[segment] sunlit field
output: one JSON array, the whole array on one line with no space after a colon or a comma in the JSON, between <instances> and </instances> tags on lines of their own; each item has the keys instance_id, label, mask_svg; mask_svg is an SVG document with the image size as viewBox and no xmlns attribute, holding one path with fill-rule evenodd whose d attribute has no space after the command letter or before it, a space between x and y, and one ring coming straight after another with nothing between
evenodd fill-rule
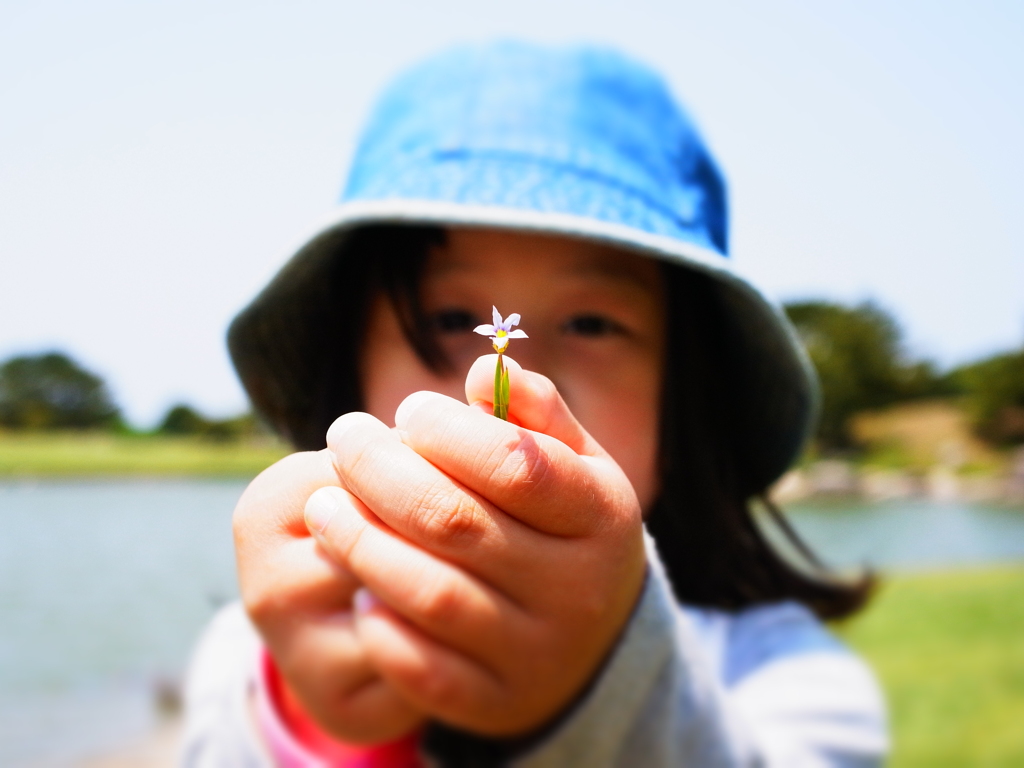
<instances>
[{"instance_id":1,"label":"sunlit field","mask_svg":"<svg viewBox=\"0 0 1024 768\"><path fill-rule=\"evenodd\" d=\"M890 578L867 613L840 630L847 640L870 660L882 679L889 700L894 736L893 766L1024 766L1024 566L1007 566Z\"/></svg>"},{"instance_id":2,"label":"sunlit field","mask_svg":"<svg viewBox=\"0 0 1024 768\"><path fill-rule=\"evenodd\" d=\"M218 442L192 437L167 437L129 436L104 434L44 433L0 433L0 477L171 476L225 476L252 477L286 454L289 450L277 441L265 440L254 442Z\"/></svg>"}]
</instances>

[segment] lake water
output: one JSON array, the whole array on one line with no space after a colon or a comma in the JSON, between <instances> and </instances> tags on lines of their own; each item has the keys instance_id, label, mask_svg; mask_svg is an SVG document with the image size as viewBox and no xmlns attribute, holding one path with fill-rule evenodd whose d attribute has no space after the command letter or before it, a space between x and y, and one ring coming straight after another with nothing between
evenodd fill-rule
<instances>
[{"instance_id":1,"label":"lake water","mask_svg":"<svg viewBox=\"0 0 1024 768\"><path fill-rule=\"evenodd\" d=\"M237 594L229 516L245 484L238 482L185 481L0 484L0 766L69 765L75 757L108 749L149 731L154 726L153 687L157 680L178 678L195 636L217 605Z\"/></svg>"},{"instance_id":2,"label":"lake water","mask_svg":"<svg viewBox=\"0 0 1024 768\"><path fill-rule=\"evenodd\" d=\"M237 595L229 518L245 483L212 481L98 482L0 483L0 766L70 765L79 757L114 747L151 730L157 717L152 703L154 685L179 678L197 633L219 605ZM838 504L797 507L789 518L828 562L844 568L867 564L884 569L926 568L1024 560L1024 510L917 503L881 505Z\"/></svg>"}]
</instances>

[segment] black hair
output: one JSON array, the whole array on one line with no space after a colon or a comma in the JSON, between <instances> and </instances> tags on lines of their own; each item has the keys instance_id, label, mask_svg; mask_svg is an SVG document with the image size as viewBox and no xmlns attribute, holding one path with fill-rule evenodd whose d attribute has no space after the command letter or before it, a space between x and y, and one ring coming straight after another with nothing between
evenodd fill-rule
<instances>
[{"instance_id":1,"label":"black hair","mask_svg":"<svg viewBox=\"0 0 1024 768\"><path fill-rule=\"evenodd\" d=\"M804 604L822 618L834 619L849 616L865 604L874 583L870 577L844 582L832 576L772 502L756 468L746 423L751 419L738 392L740 366L736 358L742 348L708 275L678 265L662 265L666 285L668 334L660 435L660 494L645 523L654 538L678 599L689 604L735 610L757 603L794 599ZM754 500L805 561L801 569L778 553L755 518Z\"/></svg>"},{"instance_id":2,"label":"black hair","mask_svg":"<svg viewBox=\"0 0 1024 768\"><path fill-rule=\"evenodd\" d=\"M788 524L779 509L768 499L765 480L758 477L749 449L747 419L737 395L736 356L742 354L726 312L707 274L667 263L662 266L668 300L665 387L662 397L660 435L660 495L646 518L678 600L691 605L731 610L787 599L801 602L823 619L837 619L853 614L866 602L874 586L871 576L844 582L831 574ZM344 257L335 259L330 276L331 318L324 328L318 391L309 424L290 432L298 448L321 449L328 426L338 415L363 408L359 369L365 323L372 300L381 293L391 300L408 341L427 365L438 372L449 367L420 304L419 285L430 250L445 243L445 231L440 227L377 225L355 229L343 245ZM805 561L798 566L777 551L756 518L757 504Z\"/></svg>"}]
</instances>

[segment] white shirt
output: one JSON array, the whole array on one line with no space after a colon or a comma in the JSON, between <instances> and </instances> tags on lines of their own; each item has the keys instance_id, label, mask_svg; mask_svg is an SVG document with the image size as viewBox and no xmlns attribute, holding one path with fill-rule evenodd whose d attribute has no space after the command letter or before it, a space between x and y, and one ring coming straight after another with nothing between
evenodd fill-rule
<instances>
[{"instance_id":1,"label":"white shirt","mask_svg":"<svg viewBox=\"0 0 1024 768\"><path fill-rule=\"evenodd\" d=\"M649 575L639 603L616 649L587 696L546 740L512 762L514 768L721 766L760 766L794 768L864 768L881 765L889 748L884 701L871 670L832 636L805 607L791 602L763 605L734 613L677 606L653 545L648 536ZM220 610L200 639L185 683L186 724L181 763L188 768L263 768L272 764L251 716L251 694L256 681L261 641L238 603ZM426 756L428 764L442 765L436 756Z\"/></svg>"}]
</instances>

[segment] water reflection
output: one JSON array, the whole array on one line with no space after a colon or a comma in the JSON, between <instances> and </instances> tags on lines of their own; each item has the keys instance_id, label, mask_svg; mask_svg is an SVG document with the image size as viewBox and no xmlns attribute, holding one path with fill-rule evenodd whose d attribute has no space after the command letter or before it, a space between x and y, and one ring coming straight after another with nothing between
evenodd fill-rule
<instances>
[{"instance_id":1,"label":"water reflection","mask_svg":"<svg viewBox=\"0 0 1024 768\"><path fill-rule=\"evenodd\" d=\"M162 679L178 677L194 638L217 604L236 593L229 515L245 483L205 481L148 482L0 483L0 765L67 764L71 757L109 748L148 731L154 723L153 689Z\"/></svg>"},{"instance_id":2,"label":"water reflection","mask_svg":"<svg viewBox=\"0 0 1024 768\"><path fill-rule=\"evenodd\" d=\"M152 693L157 682L180 675L191 644L217 604L237 594L229 517L245 483L206 481L159 482L0 483L0 765L66 764L72 756L109 748L153 726ZM880 568L938 567L1024 558L1024 510L916 503L799 505L789 511L793 523L827 561L844 567L869 563Z\"/></svg>"},{"instance_id":3,"label":"water reflection","mask_svg":"<svg viewBox=\"0 0 1024 768\"><path fill-rule=\"evenodd\" d=\"M826 563L840 567L870 566L875 568L900 570L959 566L1024 559L1024 510L1016 508L919 501L870 503L801 504L788 510L788 517L796 529L814 548Z\"/></svg>"}]
</instances>

